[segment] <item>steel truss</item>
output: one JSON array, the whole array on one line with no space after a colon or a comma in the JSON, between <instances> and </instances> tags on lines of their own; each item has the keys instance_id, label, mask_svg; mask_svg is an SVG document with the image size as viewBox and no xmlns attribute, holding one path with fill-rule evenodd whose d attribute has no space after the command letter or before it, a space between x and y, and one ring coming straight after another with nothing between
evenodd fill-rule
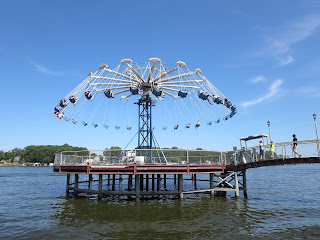
<instances>
[{"instance_id":1,"label":"steel truss","mask_svg":"<svg viewBox=\"0 0 320 240\"><path fill-rule=\"evenodd\" d=\"M235 197L239 197L240 190L242 190L244 194L245 197L247 197L246 175L246 170L241 170L243 171L226 171L223 173L219 174L213 173L213 186L216 192L217 192L221 195L225 195L227 191L230 191L235 192Z\"/></svg>"},{"instance_id":2,"label":"steel truss","mask_svg":"<svg viewBox=\"0 0 320 240\"><path fill-rule=\"evenodd\" d=\"M138 104L138 113L139 117L138 126L138 156L144 156L146 161L146 162L153 163L153 153L152 149L156 149L158 159L160 163L167 163L166 157L161 149L157 140L153 132L152 123L152 109L155 105L155 101L154 101L150 97L146 98L140 98L136 104Z\"/></svg>"}]
</instances>

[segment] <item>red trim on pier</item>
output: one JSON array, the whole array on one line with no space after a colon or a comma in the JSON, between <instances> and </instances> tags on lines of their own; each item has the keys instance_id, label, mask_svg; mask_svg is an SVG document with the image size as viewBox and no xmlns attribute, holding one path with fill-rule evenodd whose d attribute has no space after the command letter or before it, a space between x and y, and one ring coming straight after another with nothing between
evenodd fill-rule
<instances>
[{"instance_id":1,"label":"red trim on pier","mask_svg":"<svg viewBox=\"0 0 320 240\"><path fill-rule=\"evenodd\" d=\"M142 174L191 174L214 173L219 173L223 172L226 168L223 164L221 165L192 165L188 164L182 165L159 165L155 164L141 165L134 164L132 165L92 165L94 166L86 165L63 165L59 167L59 172L68 173L74 173L97 174L135 174L133 175ZM58 169L54 169L56 172Z\"/></svg>"}]
</instances>

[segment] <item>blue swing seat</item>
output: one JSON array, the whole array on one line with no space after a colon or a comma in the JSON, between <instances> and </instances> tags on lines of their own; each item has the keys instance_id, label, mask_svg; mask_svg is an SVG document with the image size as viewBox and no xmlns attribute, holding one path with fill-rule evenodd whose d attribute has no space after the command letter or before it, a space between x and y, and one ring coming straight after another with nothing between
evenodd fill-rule
<instances>
[{"instance_id":1,"label":"blue swing seat","mask_svg":"<svg viewBox=\"0 0 320 240\"><path fill-rule=\"evenodd\" d=\"M60 101L59 105L62 109L63 108L67 106L65 103L65 100L64 99Z\"/></svg>"},{"instance_id":2,"label":"blue swing seat","mask_svg":"<svg viewBox=\"0 0 320 240\"><path fill-rule=\"evenodd\" d=\"M154 88L152 91L153 94L157 97L163 96L162 95L163 91L162 91L158 88Z\"/></svg>"},{"instance_id":3,"label":"blue swing seat","mask_svg":"<svg viewBox=\"0 0 320 240\"><path fill-rule=\"evenodd\" d=\"M226 107L229 108L233 105L232 104L229 100L226 104Z\"/></svg>"},{"instance_id":4,"label":"blue swing seat","mask_svg":"<svg viewBox=\"0 0 320 240\"><path fill-rule=\"evenodd\" d=\"M107 130L109 127L109 126L105 124L103 125Z\"/></svg>"},{"instance_id":5,"label":"blue swing seat","mask_svg":"<svg viewBox=\"0 0 320 240\"><path fill-rule=\"evenodd\" d=\"M221 97L216 97L214 101L216 104L219 104L223 103L223 99L222 101Z\"/></svg>"},{"instance_id":6,"label":"blue swing seat","mask_svg":"<svg viewBox=\"0 0 320 240\"><path fill-rule=\"evenodd\" d=\"M115 126L116 130L119 130L120 128L121 127L117 125Z\"/></svg>"},{"instance_id":7,"label":"blue swing seat","mask_svg":"<svg viewBox=\"0 0 320 240\"><path fill-rule=\"evenodd\" d=\"M83 126L87 126L88 124L87 123L83 121L83 123L82 121Z\"/></svg>"},{"instance_id":8,"label":"blue swing seat","mask_svg":"<svg viewBox=\"0 0 320 240\"><path fill-rule=\"evenodd\" d=\"M127 130L131 130L133 128L131 126L127 126Z\"/></svg>"},{"instance_id":9,"label":"blue swing seat","mask_svg":"<svg viewBox=\"0 0 320 240\"><path fill-rule=\"evenodd\" d=\"M208 125L212 125L212 121L208 121L207 124Z\"/></svg>"},{"instance_id":10,"label":"blue swing seat","mask_svg":"<svg viewBox=\"0 0 320 240\"><path fill-rule=\"evenodd\" d=\"M187 96L188 92L186 91L179 91L178 94L179 97L184 98Z\"/></svg>"},{"instance_id":11,"label":"blue swing seat","mask_svg":"<svg viewBox=\"0 0 320 240\"><path fill-rule=\"evenodd\" d=\"M203 100L207 100L209 96L210 95L203 92L200 92L198 96L199 96L199 98Z\"/></svg>"},{"instance_id":12,"label":"blue swing seat","mask_svg":"<svg viewBox=\"0 0 320 240\"><path fill-rule=\"evenodd\" d=\"M94 128L97 128L98 126L99 125L94 123L92 124Z\"/></svg>"},{"instance_id":13,"label":"blue swing seat","mask_svg":"<svg viewBox=\"0 0 320 240\"><path fill-rule=\"evenodd\" d=\"M220 122L220 118L219 118L215 120L215 123L219 123Z\"/></svg>"},{"instance_id":14,"label":"blue swing seat","mask_svg":"<svg viewBox=\"0 0 320 240\"><path fill-rule=\"evenodd\" d=\"M72 95L69 99L70 102L74 104L76 103L77 99Z\"/></svg>"},{"instance_id":15,"label":"blue swing seat","mask_svg":"<svg viewBox=\"0 0 320 240\"><path fill-rule=\"evenodd\" d=\"M93 96L90 91L86 91L84 94L85 96L88 100L92 100Z\"/></svg>"},{"instance_id":16,"label":"blue swing seat","mask_svg":"<svg viewBox=\"0 0 320 240\"><path fill-rule=\"evenodd\" d=\"M130 91L132 95L138 95L139 93L139 89L138 88L134 88L130 87Z\"/></svg>"},{"instance_id":17,"label":"blue swing seat","mask_svg":"<svg viewBox=\"0 0 320 240\"><path fill-rule=\"evenodd\" d=\"M108 89L104 91L105 96L109 98L113 98L113 95L111 90L109 89Z\"/></svg>"}]
</instances>

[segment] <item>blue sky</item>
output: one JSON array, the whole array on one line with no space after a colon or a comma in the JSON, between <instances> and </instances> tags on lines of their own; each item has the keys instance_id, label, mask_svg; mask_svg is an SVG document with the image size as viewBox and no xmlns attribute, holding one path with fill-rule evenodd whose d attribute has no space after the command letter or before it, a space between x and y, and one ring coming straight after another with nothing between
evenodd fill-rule
<instances>
[{"instance_id":1,"label":"blue sky","mask_svg":"<svg viewBox=\"0 0 320 240\"><path fill-rule=\"evenodd\" d=\"M215 1L211 0L185 1L149 1L0 1L0 57L2 114L0 120L1 131L0 148L6 151L16 147L24 147L28 145L67 144L87 147L91 149L100 149L116 145L124 147L134 134L133 131L97 128L86 128L55 119L51 114L53 107L92 71L96 70L101 63L106 63L110 66L116 66L122 58L130 58L137 62L145 62L151 57L159 57L163 63L174 64L179 60L186 62L190 69L201 68L203 75L237 106L238 112L235 117L227 121L208 127L190 131L175 131L171 130L155 132L162 147L194 148L199 147L215 150L227 150L239 145L239 137L268 132L267 121L270 120L272 137L275 142L291 141L291 134L296 133L299 140L316 138L312 113L320 114L320 1Z\"/></svg>"}]
</instances>

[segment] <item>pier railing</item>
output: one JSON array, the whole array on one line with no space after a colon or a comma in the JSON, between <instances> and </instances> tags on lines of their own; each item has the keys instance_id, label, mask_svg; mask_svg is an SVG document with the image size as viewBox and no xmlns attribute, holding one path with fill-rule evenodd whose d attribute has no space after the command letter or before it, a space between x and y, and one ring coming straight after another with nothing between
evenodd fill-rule
<instances>
[{"instance_id":1,"label":"pier railing","mask_svg":"<svg viewBox=\"0 0 320 240\"><path fill-rule=\"evenodd\" d=\"M55 156L54 165L128 165L136 163L139 164L150 164L150 156L152 156L152 164L158 164L181 165L185 164L204 165L236 165L260 161L270 160L295 158L302 157L306 158L315 157L320 157L319 140L306 140L304 141L297 141L297 154L293 150L294 142L288 142L274 143L275 149L274 154L270 150L270 144L264 145L264 152L262 158L260 155L260 151L258 146L240 149L235 151L219 151L197 150L173 149L162 149L162 154L157 149L139 151L139 149L124 150L118 149L95 150L69 151L58 153ZM141 152L146 153L147 151L148 156L141 156Z\"/></svg>"},{"instance_id":2,"label":"pier railing","mask_svg":"<svg viewBox=\"0 0 320 240\"><path fill-rule=\"evenodd\" d=\"M260 150L258 146L247 148L240 149L235 151L231 154L229 153L226 158L226 165L235 165L254 162L267 160L286 159L304 157L302 158L320 157L319 140L303 140L305 141L289 142L274 143L275 149L273 154L270 150L270 144L264 145L264 149L262 157L260 154ZM297 145L295 152L293 147L296 142Z\"/></svg>"},{"instance_id":3,"label":"pier railing","mask_svg":"<svg viewBox=\"0 0 320 240\"><path fill-rule=\"evenodd\" d=\"M158 149L147 150L148 156L141 156L141 152L146 153L146 150L133 149L129 150L113 149L108 150L93 150L71 151L62 152L55 155L54 165L88 165L86 164L95 165L122 165L138 163L139 164L150 164L150 156L152 156L152 164L159 164L182 165L184 164L211 165L218 165L225 164L226 160L226 156L225 152L218 151L196 150L172 149L162 149L162 154Z\"/></svg>"}]
</instances>

